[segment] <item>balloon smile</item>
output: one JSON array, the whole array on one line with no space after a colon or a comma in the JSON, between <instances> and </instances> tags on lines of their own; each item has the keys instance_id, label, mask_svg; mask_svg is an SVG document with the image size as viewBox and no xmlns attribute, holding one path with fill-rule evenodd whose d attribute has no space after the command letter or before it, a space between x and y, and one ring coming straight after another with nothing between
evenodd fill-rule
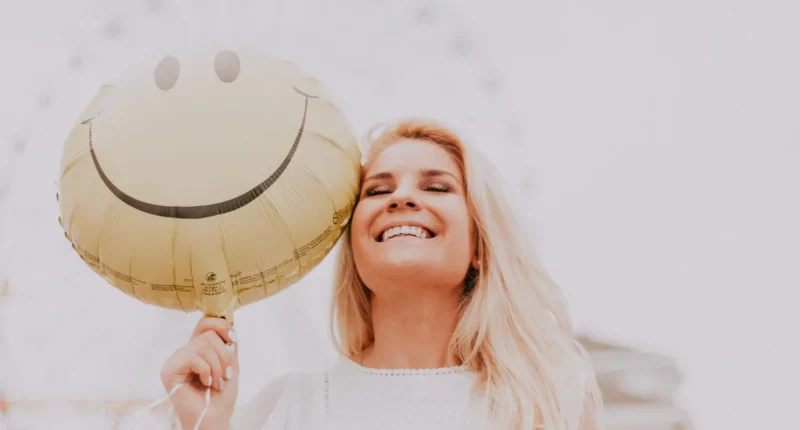
<instances>
[{"instance_id":1,"label":"balloon smile","mask_svg":"<svg viewBox=\"0 0 800 430\"><path fill-rule=\"evenodd\" d=\"M196 206L168 206L153 204L137 199L121 190L110 180L102 168L93 147L91 122L100 115L86 120L80 124L89 124L89 148L96 170L104 184L115 196L128 205L140 211L157 216L179 219L200 219L228 213L243 207L255 200L276 182L286 169L294 156L301 140L305 128L309 99L317 97L305 93L294 87L296 92L305 98L305 103L302 121L293 144L283 161L273 173L263 181L251 189L232 199L212 204Z\"/></svg>"}]
</instances>

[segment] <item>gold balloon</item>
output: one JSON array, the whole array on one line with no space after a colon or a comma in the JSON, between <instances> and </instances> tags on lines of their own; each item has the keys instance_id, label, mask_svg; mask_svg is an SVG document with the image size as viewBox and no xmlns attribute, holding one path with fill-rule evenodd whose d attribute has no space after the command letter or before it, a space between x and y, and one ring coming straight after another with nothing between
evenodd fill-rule
<instances>
[{"instance_id":1,"label":"gold balloon","mask_svg":"<svg viewBox=\"0 0 800 430\"><path fill-rule=\"evenodd\" d=\"M349 123L318 81L304 74L292 63L271 58L248 47L221 50L199 49L176 52L134 70L116 83L103 86L79 118L63 147L58 202L63 230L82 260L114 287L143 302L167 308L232 318L234 309L270 296L299 280L331 251L348 223L358 194L361 155Z\"/></svg>"}]
</instances>

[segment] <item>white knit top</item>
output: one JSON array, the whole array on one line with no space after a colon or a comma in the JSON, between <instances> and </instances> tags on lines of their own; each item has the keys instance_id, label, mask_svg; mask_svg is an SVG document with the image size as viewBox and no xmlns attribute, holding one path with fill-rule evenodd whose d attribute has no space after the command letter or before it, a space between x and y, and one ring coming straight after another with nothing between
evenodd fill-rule
<instances>
[{"instance_id":1,"label":"white knit top","mask_svg":"<svg viewBox=\"0 0 800 430\"><path fill-rule=\"evenodd\" d=\"M286 375L269 384L250 403L238 406L231 424L232 430L358 430L362 429L409 430L445 430L484 429L477 423L476 409L470 399L475 376L465 367L453 367L433 369L383 370L363 367L344 357L338 364L326 372Z\"/></svg>"}]
</instances>

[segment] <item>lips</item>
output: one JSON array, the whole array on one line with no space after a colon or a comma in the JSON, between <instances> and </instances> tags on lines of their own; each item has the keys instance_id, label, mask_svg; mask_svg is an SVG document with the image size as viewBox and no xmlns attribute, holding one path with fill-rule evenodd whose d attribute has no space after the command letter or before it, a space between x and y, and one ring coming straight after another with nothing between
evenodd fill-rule
<instances>
[{"instance_id":1,"label":"lips","mask_svg":"<svg viewBox=\"0 0 800 430\"><path fill-rule=\"evenodd\" d=\"M434 237L437 235L427 227L417 224L396 224L386 228L376 237L376 241L381 242L385 242L397 237L413 237L421 239L429 239Z\"/></svg>"}]
</instances>

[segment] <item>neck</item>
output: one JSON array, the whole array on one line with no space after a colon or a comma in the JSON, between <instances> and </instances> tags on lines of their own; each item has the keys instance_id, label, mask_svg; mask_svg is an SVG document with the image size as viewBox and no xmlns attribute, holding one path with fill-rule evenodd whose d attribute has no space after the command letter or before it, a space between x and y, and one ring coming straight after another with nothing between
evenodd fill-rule
<instances>
[{"instance_id":1,"label":"neck","mask_svg":"<svg viewBox=\"0 0 800 430\"><path fill-rule=\"evenodd\" d=\"M399 297L395 295L383 296L373 293L371 302L372 320L375 341L360 357L361 364L367 367L387 369L419 369L449 367L461 364L449 351L449 344L458 321L458 310L461 299L459 288L445 292L435 291L428 294L418 294Z\"/></svg>"}]
</instances>

